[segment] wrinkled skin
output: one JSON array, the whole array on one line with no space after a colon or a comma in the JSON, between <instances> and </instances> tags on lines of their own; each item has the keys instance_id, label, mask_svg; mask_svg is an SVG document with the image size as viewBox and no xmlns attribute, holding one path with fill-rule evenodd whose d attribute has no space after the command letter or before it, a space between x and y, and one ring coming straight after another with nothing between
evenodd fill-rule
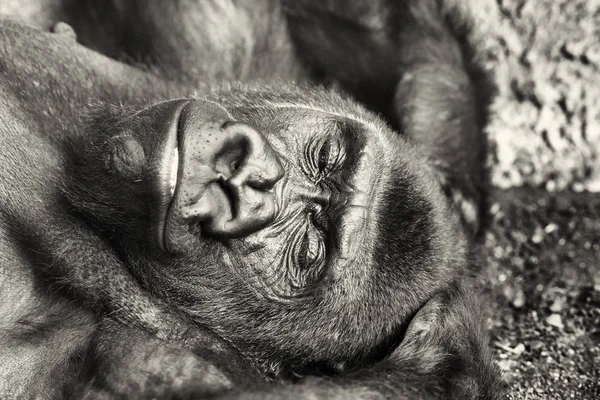
<instances>
[{"instance_id":1,"label":"wrinkled skin","mask_svg":"<svg viewBox=\"0 0 600 400\"><path fill-rule=\"evenodd\" d=\"M328 13L342 10L332 1L325 20L316 4L286 4L287 21L276 2L265 2L268 13L256 12L246 3L215 2L212 6L183 1L171 11L157 3L117 2L96 14L98 27L84 18L94 1L64 9L65 20L72 22L81 42L114 57L123 48L128 59L148 60L152 74L85 49L64 24L51 35L8 22L1 23L2 122L0 162L6 172L1 179L0 253L2 270L1 312L2 371L0 397L177 397L304 398L497 398L502 384L489 356L478 299L472 287L472 242L480 220L484 145L473 87L478 84L458 59L412 61L408 72L397 72L389 81L394 90L384 111L406 136L400 136L375 115L335 93L274 83L242 83L258 77L283 78L298 82L325 76L371 107L380 107L363 96L361 71L337 72L310 35L331 35ZM440 24L438 12L424 13L407 1L404 17L417 32L422 23ZM239 51L248 36L267 43L262 52ZM371 52L394 50L397 41L371 43ZM265 25L278 33L288 20L292 37L265 34ZM119 25L121 15L134 16L144 23ZM219 13L220 31L210 26L209 13ZM457 79L437 78L440 69ZM98 33L109 22L119 28ZM221 86L219 78L241 82ZM410 52L399 46L399 60ZM166 30L162 21L179 21Z\"/></svg>"}]
</instances>

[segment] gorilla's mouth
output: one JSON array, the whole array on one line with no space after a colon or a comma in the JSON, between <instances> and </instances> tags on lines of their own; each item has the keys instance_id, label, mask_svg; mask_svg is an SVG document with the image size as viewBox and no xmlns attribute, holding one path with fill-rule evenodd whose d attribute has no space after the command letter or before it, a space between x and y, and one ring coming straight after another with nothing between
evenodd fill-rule
<instances>
[{"instance_id":1,"label":"gorilla's mouth","mask_svg":"<svg viewBox=\"0 0 600 400\"><path fill-rule=\"evenodd\" d=\"M158 175L158 213L155 225L155 230L156 241L162 251L168 251L168 245L166 235L166 227L170 208L172 207L180 171L180 158L179 134L183 111L189 102L183 102L173 115L166 135L165 145L162 152L162 156L159 162Z\"/></svg>"},{"instance_id":2,"label":"gorilla's mouth","mask_svg":"<svg viewBox=\"0 0 600 400\"><path fill-rule=\"evenodd\" d=\"M179 169L179 162L180 158L179 153L179 146L177 145L172 150L169 158L171 162L167 166L164 185L166 189L164 192L165 194L164 202L161 202L161 222L158 226L162 238L159 238L159 242L163 251L167 251L168 245L166 236L168 217L168 213L172 206L174 200L174 196L177 186Z\"/></svg>"}]
</instances>

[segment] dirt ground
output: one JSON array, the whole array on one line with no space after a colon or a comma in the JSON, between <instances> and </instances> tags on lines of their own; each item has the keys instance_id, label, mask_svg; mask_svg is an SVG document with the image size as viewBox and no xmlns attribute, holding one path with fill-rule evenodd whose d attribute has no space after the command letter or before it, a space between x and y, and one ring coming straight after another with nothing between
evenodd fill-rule
<instances>
[{"instance_id":1,"label":"dirt ground","mask_svg":"<svg viewBox=\"0 0 600 400\"><path fill-rule=\"evenodd\" d=\"M486 237L492 293L495 300L490 324L495 355L511 386L510 399L600 399L600 0L497 0L502 22L491 39L490 64L497 77L499 95L493 107L494 114L488 130L495 149L490 160L493 184L491 229Z\"/></svg>"}]
</instances>

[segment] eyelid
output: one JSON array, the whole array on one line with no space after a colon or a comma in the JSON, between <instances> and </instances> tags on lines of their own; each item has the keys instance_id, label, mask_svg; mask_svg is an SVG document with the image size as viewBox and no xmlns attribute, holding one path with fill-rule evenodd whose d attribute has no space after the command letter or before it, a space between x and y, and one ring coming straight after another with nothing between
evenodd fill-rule
<instances>
[{"instance_id":1,"label":"eyelid","mask_svg":"<svg viewBox=\"0 0 600 400\"><path fill-rule=\"evenodd\" d=\"M323 175L327 175L329 170L331 170L331 166L336 162L331 160L338 155L336 154L340 152L336 150L336 146L332 143L332 139L329 138L322 142L316 155L317 164L319 172Z\"/></svg>"},{"instance_id":2,"label":"eyelid","mask_svg":"<svg viewBox=\"0 0 600 400\"><path fill-rule=\"evenodd\" d=\"M303 270L310 270L319 265L325 258L325 248L324 239L318 229L314 227L311 221L307 219L306 224L306 229L300 234L295 246L297 254L296 258L297 266ZM304 257L304 262L301 262L301 257Z\"/></svg>"},{"instance_id":3,"label":"eyelid","mask_svg":"<svg viewBox=\"0 0 600 400\"><path fill-rule=\"evenodd\" d=\"M312 261L313 260L315 262L319 255L320 246L319 244L321 240L320 239L319 235L312 229L308 228L306 232L306 236L309 244L308 249L309 253L313 255Z\"/></svg>"},{"instance_id":4,"label":"eyelid","mask_svg":"<svg viewBox=\"0 0 600 400\"><path fill-rule=\"evenodd\" d=\"M311 146L309 161L317 176L322 177L328 176L337 170L341 165L346 155L346 150L342 139L335 135L329 135L323 140L316 143ZM327 145L328 151L327 158L324 166L321 160L321 153Z\"/></svg>"}]
</instances>

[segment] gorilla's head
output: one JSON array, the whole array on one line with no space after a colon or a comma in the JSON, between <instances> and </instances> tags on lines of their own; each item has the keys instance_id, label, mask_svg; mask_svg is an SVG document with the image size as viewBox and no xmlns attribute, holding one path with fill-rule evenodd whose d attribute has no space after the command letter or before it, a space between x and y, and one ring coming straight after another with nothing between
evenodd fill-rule
<instances>
[{"instance_id":1,"label":"gorilla's head","mask_svg":"<svg viewBox=\"0 0 600 400\"><path fill-rule=\"evenodd\" d=\"M87 221L107 239L146 288L169 301L237 347L266 362L285 361L288 366L362 360L383 351L401 335L410 316L466 262L461 230L418 149L392 130L377 117L333 93L282 88L237 88L211 93L201 98L176 99L133 110L103 106L90 126L100 133L79 155L68 196Z\"/></svg>"}]
</instances>

